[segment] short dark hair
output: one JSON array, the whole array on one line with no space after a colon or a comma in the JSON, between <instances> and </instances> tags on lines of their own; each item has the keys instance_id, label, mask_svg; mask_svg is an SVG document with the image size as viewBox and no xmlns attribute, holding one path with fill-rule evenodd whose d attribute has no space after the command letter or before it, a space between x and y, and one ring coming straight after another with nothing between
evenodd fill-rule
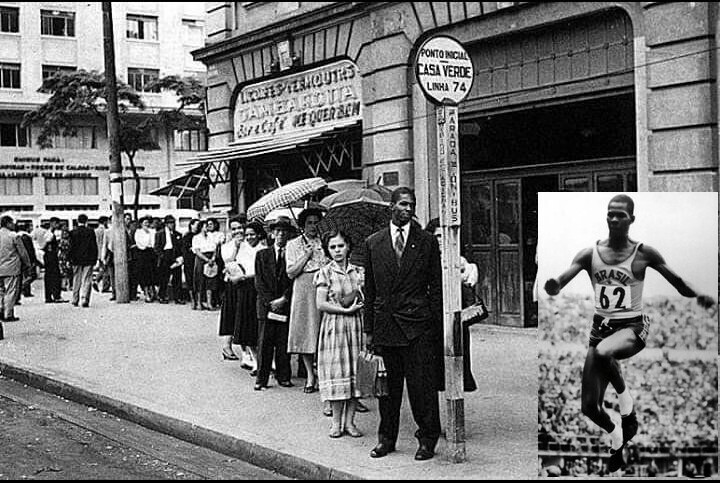
<instances>
[{"instance_id":1,"label":"short dark hair","mask_svg":"<svg viewBox=\"0 0 720 483\"><path fill-rule=\"evenodd\" d=\"M60 222L60 219L57 217L51 217L49 221L51 223L55 222L58 223Z\"/></svg>"},{"instance_id":2,"label":"short dark hair","mask_svg":"<svg viewBox=\"0 0 720 483\"><path fill-rule=\"evenodd\" d=\"M80 214L77 219L78 223L81 224L86 224L88 220L88 218L86 214Z\"/></svg>"},{"instance_id":3,"label":"short dark hair","mask_svg":"<svg viewBox=\"0 0 720 483\"><path fill-rule=\"evenodd\" d=\"M175 222L175 219L173 215L169 214L164 217L164 222Z\"/></svg>"},{"instance_id":4,"label":"short dark hair","mask_svg":"<svg viewBox=\"0 0 720 483\"><path fill-rule=\"evenodd\" d=\"M348 260L353 248L353 244L352 240L345 232L337 228L333 228L323 234L321 238L322 246L323 250L325 254L328 258L332 258L329 249L329 240L337 236L341 236L346 243L348 247Z\"/></svg>"},{"instance_id":5,"label":"short dark hair","mask_svg":"<svg viewBox=\"0 0 720 483\"><path fill-rule=\"evenodd\" d=\"M8 227L13 223L13 219L11 216L7 216L7 215L0 218L0 227Z\"/></svg>"},{"instance_id":6,"label":"short dark hair","mask_svg":"<svg viewBox=\"0 0 720 483\"><path fill-rule=\"evenodd\" d=\"M239 223L240 225L244 227L245 226L247 222L247 218L246 217L234 216L229 221L228 225L232 224L233 223Z\"/></svg>"},{"instance_id":7,"label":"short dark hair","mask_svg":"<svg viewBox=\"0 0 720 483\"><path fill-rule=\"evenodd\" d=\"M105 223L109 221L109 219L108 217L104 215L99 217L98 222L101 224Z\"/></svg>"},{"instance_id":8,"label":"short dark hair","mask_svg":"<svg viewBox=\"0 0 720 483\"><path fill-rule=\"evenodd\" d=\"M267 236L263 226L262 224L256 221L253 221L246 225L245 229L252 229L257 235L259 240L264 240Z\"/></svg>"},{"instance_id":9,"label":"short dark hair","mask_svg":"<svg viewBox=\"0 0 720 483\"><path fill-rule=\"evenodd\" d=\"M634 217L634 201L629 196L624 194L614 196L610 201L609 204L615 202L624 203L627 207L630 215Z\"/></svg>"},{"instance_id":10,"label":"short dark hair","mask_svg":"<svg viewBox=\"0 0 720 483\"><path fill-rule=\"evenodd\" d=\"M415 192L414 190L408 187L398 187L392 192L391 197L391 203L394 204L398 202L401 196L407 194L412 196L413 202L417 203Z\"/></svg>"},{"instance_id":11,"label":"short dark hair","mask_svg":"<svg viewBox=\"0 0 720 483\"><path fill-rule=\"evenodd\" d=\"M216 219L211 217L206 219L205 222L207 224L211 222L214 224L216 229L218 229L220 228L219 223Z\"/></svg>"},{"instance_id":12,"label":"short dark hair","mask_svg":"<svg viewBox=\"0 0 720 483\"><path fill-rule=\"evenodd\" d=\"M298 224L300 228L304 228L306 222L308 217L313 216L317 216L321 221L323 217L323 211L318 208L307 208L300 213L298 217Z\"/></svg>"}]
</instances>

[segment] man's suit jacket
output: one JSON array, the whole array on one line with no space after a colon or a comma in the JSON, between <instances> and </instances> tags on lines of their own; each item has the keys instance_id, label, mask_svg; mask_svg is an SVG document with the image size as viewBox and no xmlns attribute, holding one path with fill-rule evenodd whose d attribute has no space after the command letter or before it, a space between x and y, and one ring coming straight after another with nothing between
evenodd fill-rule
<instances>
[{"instance_id":1,"label":"man's suit jacket","mask_svg":"<svg viewBox=\"0 0 720 483\"><path fill-rule=\"evenodd\" d=\"M12 276L16 276L20 275L23 266L29 266L30 262L29 256L21 240L16 233L10 231L5 228L0 228L0 277Z\"/></svg>"},{"instance_id":2,"label":"man's suit jacket","mask_svg":"<svg viewBox=\"0 0 720 483\"><path fill-rule=\"evenodd\" d=\"M166 231L164 227L162 230L157 231L155 235L154 248L155 253L159 256L163 254L165 250L166 238ZM182 235L177 231L173 230L171 233L172 241L173 248L172 253L173 258L176 258L182 255L181 244Z\"/></svg>"},{"instance_id":3,"label":"man's suit jacket","mask_svg":"<svg viewBox=\"0 0 720 483\"><path fill-rule=\"evenodd\" d=\"M284 315L289 315L290 309L290 302L292 294L292 282L287 275L286 268L277 266L275 249L271 247L262 250L257 253L255 261L255 285L257 293L257 315L259 320L266 319L269 309L269 303L274 300L284 296L288 300L283 309L277 312Z\"/></svg>"},{"instance_id":4,"label":"man's suit jacket","mask_svg":"<svg viewBox=\"0 0 720 483\"><path fill-rule=\"evenodd\" d=\"M79 266L91 266L95 265L98 259L98 248L95 233L92 229L85 226L79 226L69 232L70 239L69 260L72 265Z\"/></svg>"},{"instance_id":5,"label":"man's suit jacket","mask_svg":"<svg viewBox=\"0 0 720 483\"><path fill-rule=\"evenodd\" d=\"M433 337L442 336L442 279L440 253L437 240L431 235L421 229L417 223L411 222L402 257L398 266L389 227L373 234L366 241L367 260L365 282L365 332L372 335L374 345L385 346L401 346L426 333L432 332Z\"/></svg>"}]
</instances>

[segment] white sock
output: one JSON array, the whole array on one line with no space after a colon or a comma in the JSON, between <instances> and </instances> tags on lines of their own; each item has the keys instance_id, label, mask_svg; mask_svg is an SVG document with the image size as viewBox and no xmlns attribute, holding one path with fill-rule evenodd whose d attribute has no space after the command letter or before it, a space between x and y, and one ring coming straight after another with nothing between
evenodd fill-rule
<instances>
[{"instance_id":1,"label":"white sock","mask_svg":"<svg viewBox=\"0 0 720 483\"><path fill-rule=\"evenodd\" d=\"M611 440L611 449L615 450L619 449L623 443L623 434L621 425L616 424L614 430L609 433Z\"/></svg>"},{"instance_id":2,"label":"white sock","mask_svg":"<svg viewBox=\"0 0 720 483\"><path fill-rule=\"evenodd\" d=\"M632 412L633 408L633 400L629 392L629 389L626 388L624 392L618 394L618 399L620 411L621 416L627 416Z\"/></svg>"}]
</instances>

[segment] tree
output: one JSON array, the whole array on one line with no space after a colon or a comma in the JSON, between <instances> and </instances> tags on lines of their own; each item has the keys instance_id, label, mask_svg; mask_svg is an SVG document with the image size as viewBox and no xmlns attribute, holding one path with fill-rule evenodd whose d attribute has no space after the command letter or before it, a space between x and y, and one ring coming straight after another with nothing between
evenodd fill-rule
<instances>
[{"instance_id":1,"label":"tree","mask_svg":"<svg viewBox=\"0 0 720 483\"><path fill-rule=\"evenodd\" d=\"M204 112L205 88L199 80L187 77L167 76L155 82L147 87L173 90L178 97L178 105L170 109L161 109L148 112L140 94L124 82L118 82L117 89L120 117L120 148L127 158L135 183L134 214L137 219L140 193L140 178L134 161L138 150L160 149L157 143L151 136L151 128L156 127L180 129L193 129L204 128L204 117L187 115L186 109L199 106L199 113ZM36 143L43 149L52 147L53 136L77 136L77 119L82 116L91 116L106 125L105 109L107 96L104 74L94 71L79 70L71 73L60 73L45 80L38 91L51 94L46 103L25 114L22 127L33 125L41 127Z\"/></svg>"}]
</instances>

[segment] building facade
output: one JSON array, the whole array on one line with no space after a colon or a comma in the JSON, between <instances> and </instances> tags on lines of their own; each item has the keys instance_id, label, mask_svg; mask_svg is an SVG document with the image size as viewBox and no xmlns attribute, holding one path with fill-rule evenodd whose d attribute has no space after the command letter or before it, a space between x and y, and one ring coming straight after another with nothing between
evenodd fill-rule
<instances>
[{"instance_id":1,"label":"building facade","mask_svg":"<svg viewBox=\"0 0 720 483\"><path fill-rule=\"evenodd\" d=\"M475 76L471 92L459 107L460 125L463 243L465 251L481 268L479 291L492 312L491 323L532 326L535 312L531 292L536 271L537 193L543 191L718 191L717 3L691 2L570 2L209 2L206 46L193 54L208 67L208 102L209 153L194 160L216 165L222 181L210 195L215 206L240 210L257 198L276 177L282 182L315 174L330 179L357 177L391 186L414 186L418 196L418 215L422 224L437 215L436 114L416 83L413 66L416 50L429 35L447 34L463 44L474 62ZM353 71L361 81L336 99L336 79L331 75L339 64ZM356 124L345 123L344 101L359 101ZM304 119L315 119L314 131L299 131ZM339 145L347 147L345 158L326 153Z\"/></svg>"},{"instance_id":2,"label":"building facade","mask_svg":"<svg viewBox=\"0 0 720 483\"><path fill-rule=\"evenodd\" d=\"M23 115L43 104L50 95L37 92L44 79L58 72L81 70L104 72L102 5L98 2L0 2L0 211L110 210L108 140L104 121L96 119L77 119L78 135L74 137L55 137L51 149L40 149L37 144L38 128L20 128ZM173 92L149 92L146 86L150 81L167 75L194 76L204 81L206 69L202 63L194 61L190 52L204 44L205 12L203 3L113 2L113 16L117 77L142 93L148 111L175 107L177 103ZM175 209L175 198L149 195L153 191L185 171L176 164L207 148L206 131L178 131L159 129L152 133L161 149L138 152L135 159L141 179L140 207ZM126 180L124 188L125 204L133 203L134 182ZM132 176L124 154L123 165L127 176Z\"/></svg>"}]
</instances>

